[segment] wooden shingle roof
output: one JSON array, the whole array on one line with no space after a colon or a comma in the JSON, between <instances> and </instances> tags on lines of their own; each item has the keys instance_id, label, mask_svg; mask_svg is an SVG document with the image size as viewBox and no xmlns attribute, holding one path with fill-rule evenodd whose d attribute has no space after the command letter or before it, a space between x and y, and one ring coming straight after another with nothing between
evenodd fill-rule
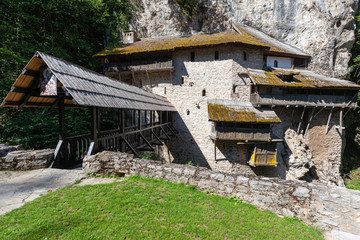
<instances>
[{"instance_id":1,"label":"wooden shingle roof","mask_svg":"<svg viewBox=\"0 0 360 240\"><path fill-rule=\"evenodd\" d=\"M109 78L105 76L85 68L43 53L37 51L13 85L11 90L8 94L1 106L8 107L20 106L30 89L36 77L25 74L26 71L39 72L42 67L46 65L56 77L58 81L58 87L62 88L70 98L65 99L64 105L78 107L93 107L116 108L121 108L143 110L177 111L166 98L127 84ZM36 96L31 96L23 106L27 107L43 105L44 106L52 106L57 103L54 97L41 96L37 93Z\"/></svg>"},{"instance_id":2,"label":"wooden shingle roof","mask_svg":"<svg viewBox=\"0 0 360 240\"><path fill-rule=\"evenodd\" d=\"M280 119L272 109L255 108L250 102L244 101L234 100L216 99L208 100L208 106L209 120L212 121L231 122L254 123L272 124L277 123L281 123Z\"/></svg>"},{"instance_id":3,"label":"wooden shingle roof","mask_svg":"<svg viewBox=\"0 0 360 240\"><path fill-rule=\"evenodd\" d=\"M245 31L242 31L240 34L236 32L232 32L228 31L228 32L215 33L211 34L200 33L186 37L172 37L152 39L144 39L140 41L137 41L131 44L125 44L121 46L114 48L110 50L105 50L93 56L96 57L102 57L120 55L127 55L131 54L151 52L168 51L172 51L178 49L188 48L193 47L198 47L219 45L226 44L240 44L250 46L254 46L267 49L269 48L269 45L249 34Z\"/></svg>"},{"instance_id":4,"label":"wooden shingle roof","mask_svg":"<svg viewBox=\"0 0 360 240\"><path fill-rule=\"evenodd\" d=\"M360 85L354 83L350 81L333 78L320 75L308 70L303 70L295 69L297 70L285 69L277 69L270 71L255 69L249 69L249 73L254 80L257 85L261 85L277 87L288 88L311 88L344 89L359 89ZM289 81L284 81L280 76L291 76L293 80Z\"/></svg>"}]
</instances>

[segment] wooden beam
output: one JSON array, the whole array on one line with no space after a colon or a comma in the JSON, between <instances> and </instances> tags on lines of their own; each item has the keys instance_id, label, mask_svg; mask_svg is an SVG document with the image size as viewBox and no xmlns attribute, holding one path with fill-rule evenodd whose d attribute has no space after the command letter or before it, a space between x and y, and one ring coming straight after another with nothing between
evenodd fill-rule
<instances>
[{"instance_id":1,"label":"wooden beam","mask_svg":"<svg viewBox=\"0 0 360 240\"><path fill-rule=\"evenodd\" d=\"M329 128L329 126L332 114L333 110L333 109L332 107L328 118L328 119L325 132L327 135Z\"/></svg>"},{"instance_id":2,"label":"wooden beam","mask_svg":"<svg viewBox=\"0 0 360 240\"><path fill-rule=\"evenodd\" d=\"M160 129L164 134L166 136L162 138L164 139L167 140L170 140L170 138L168 134L166 132L161 126Z\"/></svg>"},{"instance_id":3,"label":"wooden beam","mask_svg":"<svg viewBox=\"0 0 360 240\"><path fill-rule=\"evenodd\" d=\"M159 136L158 137L152 129L151 131L152 135L155 137L158 142L159 143L155 145L163 145L163 144Z\"/></svg>"},{"instance_id":4,"label":"wooden beam","mask_svg":"<svg viewBox=\"0 0 360 240\"><path fill-rule=\"evenodd\" d=\"M65 140L66 136L65 135L66 130L65 115L64 104L64 100L62 99L60 100L59 101L59 139L61 140Z\"/></svg>"},{"instance_id":5,"label":"wooden beam","mask_svg":"<svg viewBox=\"0 0 360 240\"><path fill-rule=\"evenodd\" d=\"M39 76L39 72L33 71L34 70L23 69L22 74L25 75L34 77L38 77Z\"/></svg>"},{"instance_id":6,"label":"wooden beam","mask_svg":"<svg viewBox=\"0 0 360 240\"><path fill-rule=\"evenodd\" d=\"M24 97L21 102L18 106L20 108L21 108L27 103L31 96L31 90L36 89L38 84L39 84L40 80L39 78L35 78L31 84L29 88L30 89L29 91Z\"/></svg>"},{"instance_id":7,"label":"wooden beam","mask_svg":"<svg viewBox=\"0 0 360 240\"><path fill-rule=\"evenodd\" d=\"M316 108L313 108L310 119L308 123L305 131L304 135L305 137L307 133L310 125L314 116L314 113Z\"/></svg>"},{"instance_id":8,"label":"wooden beam","mask_svg":"<svg viewBox=\"0 0 360 240\"><path fill-rule=\"evenodd\" d=\"M33 102L29 102L25 105L29 106L40 107L52 107L54 103L43 103ZM8 101L3 101L2 105L13 106L18 106L20 102ZM64 104L64 107L79 107L79 105L68 104Z\"/></svg>"},{"instance_id":9,"label":"wooden beam","mask_svg":"<svg viewBox=\"0 0 360 240\"><path fill-rule=\"evenodd\" d=\"M341 137L343 134L343 128L344 130L343 123L343 109L340 110L340 115L339 124L340 126L339 127Z\"/></svg>"},{"instance_id":10,"label":"wooden beam","mask_svg":"<svg viewBox=\"0 0 360 240\"><path fill-rule=\"evenodd\" d=\"M142 133L139 133L140 137L143 139L146 144L151 150L152 151L154 151L154 148L146 138L144 137Z\"/></svg>"},{"instance_id":11,"label":"wooden beam","mask_svg":"<svg viewBox=\"0 0 360 240\"><path fill-rule=\"evenodd\" d=\"M90 154L91 154L95 153L98 149L98 122L97 124L98 118L98 108L94 107L92 107L91 110L91 139L94 144L93 145L92 150Z\"/></svg>"},{"instance_id":12,"label":"wooden beam","mask_svg":"<svg viewBox=\"0 0 360 240\"><path fill-rule=\"evenodd\" d=\"M135 150L128 141L124 138L122 139L132 152L136 157L139 157L136 151Z\"/></svg>"},{"instance_id":13,"label":"wooden beam","mask_svg":"<svg viewBox=\"0 0 360 240\"><path fill-rule=\"evenodd\" d=\"M297 132L299 134L301 126L301 124L303 120L304 115L306 108L307 107L304 107L301 117L298 127Z\"/></svg>"},{"instance_id":14,"label":"wooden beam","mask_svg":"<svg viewBox=\"0 0 360 240\"><path fill-rule=\"evenodd\" d=\"M123 152L125 152L126 151L125 146L125 144L123 140L124 136L125 126L125 111L126 110L122 109L120 111L121 122L120 129L122 135L121 144L121 149L119 149Z\"/></svg>"}]
</instances>

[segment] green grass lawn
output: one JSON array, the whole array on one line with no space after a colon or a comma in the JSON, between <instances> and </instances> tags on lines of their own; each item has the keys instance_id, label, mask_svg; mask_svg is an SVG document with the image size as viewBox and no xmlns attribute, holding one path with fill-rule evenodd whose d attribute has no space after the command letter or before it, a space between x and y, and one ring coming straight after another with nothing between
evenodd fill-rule
<instances>
[{"instance_id":1,"label":"green grass lawn","mask_svg":"<svg viewBox=\"0 0 360 240\"><path fill-rule=\"evenodd\" d=\"M81 187L68 187L48 194L26 204L22 207L0 217L0 239L126 239L283 239L322 239L322 234L320 230L307 226L299 220L287 218L280 218L268 211L259 211L252 205L241 203L241 201L208 194L199 191L192 187L159 180L131 177L121 182Z\"/></svg>"}]
</instances>

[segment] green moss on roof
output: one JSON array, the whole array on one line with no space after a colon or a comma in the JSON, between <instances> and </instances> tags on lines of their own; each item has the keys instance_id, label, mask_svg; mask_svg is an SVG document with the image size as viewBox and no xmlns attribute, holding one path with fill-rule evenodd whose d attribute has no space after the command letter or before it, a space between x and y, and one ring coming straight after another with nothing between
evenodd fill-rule
<instances>
[{"instance_id":1,"label":"green moss on roof","mask_svg":"<svg viewBox=\"0 0 360 240\"><path fill-rule=\"evenodd\" d=\"M253 36L242 30L241 29L241 34L234 32L224 32L220 33L208 34L201 33L187 37L161 38L163 39L147 39L136 42L132 44L123 45L119 47L109 50L105 50L93 56L96 57L103 57L113 55L122 55L140 53L161 51L165 51L174 50L178 48L198 47L202 46L217 45L231 43L239 43L251 45L261 47L270 48L269 45L257 39Z\"/></svg>"},{"instance_id":2,"label":"green moss on roof","mask_svg":"<svg viewBox=\"0 0 360 240\"><path fill-rule=\"evenodd\" d=\"M209 104L208 107L209 119L212 121L234 122L255 123L265 123L269 124L276 123L281 123L281 120L276 116L267 116L256 114L257 113L252 111L245 109L247 108L241 109L237 109L221 105L213 104Z\"/></svg>"},{"instance_id":3,"label":"green moss on roof","mask_svg":"<svg viewBox=\"0 0 360 240\"><path fill-rule=\"evenodd\" d=\"M290 71L275 69L277 70L259 72L251 71L250 73L252 77L255 81L257 85L261 85L277 87L288 88L351 88L358 89L360 86L350 82L343 80L326 80L304 75L299 72ZM292 81L285 81L281 79L281 76L291 76L293 77Z\"/></svg>"}]
</instances>

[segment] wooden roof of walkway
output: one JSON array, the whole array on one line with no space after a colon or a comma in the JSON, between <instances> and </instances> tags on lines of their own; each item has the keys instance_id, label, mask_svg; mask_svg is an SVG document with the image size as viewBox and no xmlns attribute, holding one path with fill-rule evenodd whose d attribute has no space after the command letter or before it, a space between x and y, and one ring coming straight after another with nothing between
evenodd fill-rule
<instances>
[{"instance_id":1,"label":"wooden roof of walkway","mask_svg":"<svg viewBox=\"0 0 360 240\"><path fill-rule=\"evenodd\" d=\"M24 69L13 85L10 91L1 105L3 107L58 107L58 97L62 95L65 107L95 107L142 110L171 111L177 111L166 98L141 89L109 78L105 76L90 70L55 57L40 52L36 52ZM40 96L40 70L47 66L51 72L57 79L57 96Z\"/></svg>"}]
</instances>

